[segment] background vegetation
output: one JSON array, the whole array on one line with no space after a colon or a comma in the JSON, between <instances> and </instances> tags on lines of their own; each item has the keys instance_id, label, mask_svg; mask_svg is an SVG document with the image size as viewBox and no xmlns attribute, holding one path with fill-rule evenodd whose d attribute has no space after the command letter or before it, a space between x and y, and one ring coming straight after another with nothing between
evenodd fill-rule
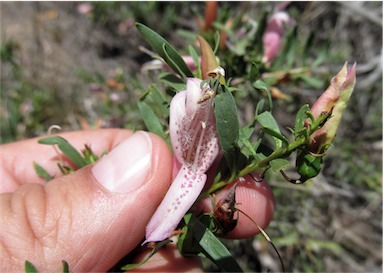
<instances>
[{"instance_id":1,"label":"background vegetation","mask_svg":"<svg viewBox=\"0 0 384 273\"><path fill-rule=\"evenodd\" d=\"M275 85L285 95L284 99L274 98L274 113L283 130L293 124L295 113L303 103L312 103L326 87L331 76L337 72L345 61L357 62L357 83L334 144L327 154L323 173L302 185L292 185L275 176L268 177L276 197L276 214L267 231L278 248L289 271L362 272L380 272L382 268L382 2L290 2L285 9L294 19L297 25L295 52L291 61L295 66L309 65L321 56L325 57L319 65L313 68L312 75L317 82L310 84L304 81L279 82ZM204 16L205 2L93 2L89 12L81 11L81 2L1 2L1 82L0 135L2 143L45 134L49 125L58 124L65 130L74 130L103 127L145 128L136 104L139 97L157 81L158 71L142 71L142 65L152 59L138 47L148 47L139 35L134 25L136 21L144 23L165 37L184 54L188 54L187 47L191 42L189 34L199 32L197 16ZM226 243L247 271L279 270L279 263L261 236L255 238ZM253 20L259 22L265 12L271 12L278 2L221 2L217 22L223 22L231 16L246 15L247 21ZM238 99L243 124L254 110L259 95L240 95ZM242 69L238 56L248 56L251 52L244 50L237 54L222 55L233 63L229 70L233 76ZM308 37L312 37L312 46L305 57L300 53ZM242 44L236 44L239 51ZM281 63L282 69L288 63Z\"/></svg>"}]
</instances>

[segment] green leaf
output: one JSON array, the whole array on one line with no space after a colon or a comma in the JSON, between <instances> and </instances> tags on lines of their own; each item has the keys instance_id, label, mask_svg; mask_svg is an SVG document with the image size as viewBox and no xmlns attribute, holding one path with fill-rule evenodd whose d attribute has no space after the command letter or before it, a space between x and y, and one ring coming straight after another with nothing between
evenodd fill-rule
<instances>
[{"instance_id":1,"label":"green leaf","mask_svg":"<svg viewBox=\"0 0 384 273\"><path fill-rule=\"evenodd\" d=\"M142 101L138 101L137 104L140 111L145 124L148 130L160 136L165 140L166 136L164 132L163 127L160 121L157 116L150 107L146 103Z\"/></svg>"},{"instance_id":2,"label":"green leaf","mask_svg":"<svg viewBox=\"0 0 384 273\"><path fill-rule=\"evenodd\" d=\"M311 87L318 89L322 88L324 84L322 80L317 79L313 77L308 76L304 74L299 74L295 76L294 79L300 79L304 81L306 83Z\"/></svg>"},{"instance_id":3,"label":"green leaf","mask_svg":"<svg viewBox=\"0 0 384 273\"><path fill-rule=\"evenodd\" d=\"M297 34L298 28L299 27L295 26L292 31L288 36L287 41L287 49L286 54L287 58L286 59L287 65L290 69L294 64L294 63L297 58L297 53L298 43Z\"/></svg>"},{"instance_id":4,"label":"green leaf","mask_svg":"<svg viewBox=\"0 0 384 273\"><path fill-rule=\"evenodd\" d=\"M120 269L124 270L131 270L136 268L142 265L148 261L160 248L173 241L169 239L162 241L157 243L148 256L144 258L141 262L132 264L125 265L125 266Z\"/></svg>"},{"instance_id":5,"label":"green leaf","mask_svg":"<svg viewBox=\"0 0 384 273\"><path fill-rule=\"evenodd\" d=\"M38 273L38 270L36 268L30 261L26 260L25 263L25 272L28 273Z\"/></svg>"},{"instance_id":6,"label":"green leaf","mask_svg":"<svg viewBox=\"0 0 384 273\"><path fill-rule=\"evenodd\" d=\"M301 151L298 155L296 159L296 167L297 171L300 175L301 176L299 180L303 182L318 175L320 173L322 166L322 157L320 156L315 156L311 154L306 151Z\"/></svg>"},{"instance_id":7,"label":"green leaf","mask_svg":"<svg viewBox=\"0 0 384 273\"><path fill-rule=\"evenodd\" d=\"M54 178L40 165L36 162L33 162L34 168L39 177L41 177L47 182L48 182Z\"/></svg>"},{"instance_id":8,"label":"green leaf","mask_svg":"<svg viewBox=\"0 0 384 273\"><path fill-rule=\"evenodd\" d=\"M297 113L296 116L295 125L295 129L294 129L296 133L298 133L303 129L305 128L305 121L308 117L308 116L307 112L310 111L310 108L308 104L304 104Z\"/></svg>"},{"instance_id":9,"label":"green leaf","mask_svg":"<svg viewBox=\"0 0 384 273\"><path fill-rule=\"evenodd\" d=\"M267 95L268 98L270 111L274 110L273 109L272 98L271 93L268 86L264 81L258 80L252 84L254 88L258 90L265 91Z\"/></svg>"},{"instance_id":10,"label":"green leaf","mask_svg":"<svg viewBox=\"0 0 384 273\"><path fill-rule=\"evenodd\" d=\"M303 60L307 60L310 53L310 51L314 44L315 38L315 31L312 30L307 37L304 44L302 52L302 56Z\"/></svg>"},{"instance_id":11,"label":"green leaf","mask_svg":"<svg viewBox=\"0 0 384 273\"><path fill-rule=\"evenodd\" d=\"M283 67L287 71L292 68L293 65L295 60L297 60L297 26L295 26L289 33L286 38L284 45L280 53L274 61L273 66L273 68L278 68Z\"/></svg>"},{"instance_id":12,"label":"green leaf","mask_svg":"<svg viewBox=\"0 0 384 273\"><path fill-rule=\"evenodd\" d=\"M214 54L217 54L218 48L219 50L220 40L220 32L218 31L216 31L214 35L214 37L215 45L213 50Z\"/></svg>"},{"instance_id":13,"label":"green leaf","mask_svg":"<svg viewBox=\"0 0 384 273\"><path fill-rule=\"evenodd\" d=\"M278 159L271 160L269 164L272 170L276 172L277 172L289 166L290 164L290 162L288 160L280 158L276 158Z\"/></svg>"},{"instance_id":14,"label":"green leaf","mask_svg":"<svg viewBox=\"0 0 384 273\"><path fill-rule=\"evenodd\" d=\"M201 222L193 215L191 214L190 218L187 224L193 233L194 238L197 240L204 251L206 256L219 267L222 271L227 272L243 272L235 259L234 259L229 251L221 241Z\"/></svg>"},{"instance_id":15,"label":"green leaf","mask_svg":"<svg viewBox=\"0 0 384 273\"><path fill-rule=\"evenodd\" d=\"M149 103L155 113L161 113L162 118L168 118L169 114L169 103L165 96L164 97L164 92L160 91L157 86L158 85L152 84L149 87L148 92L143 94L140 99L142 101L149 99L151 103ZM162 75L161 73L160 76Z\"/></svg>"},{"instance_id":16,"label":"green leaf","mask_svg":"<svg viewBox=\"0 0 384 273\"><path fill-rule=\"evenodd\" d=\"M255 128L247 126L241 128L239 133L239 146L241 149L243 145L249 153L251 155L252 155L254 159L256 157L256 153L254 148L252 145L252 144L249 139L253 133L254 129ZM243 152L243 149L242 150Z\"/></svg>"},{"instance_id":17,"label":"green leaf","mask_svg":"<svg viewBox=\"0 0 384 273\"><path fill-rule=\"evenodd\" d=\"M59 136L51 136L53 137L49 137L38 140L38 143L42 144L51 145L57 145L60 150L67 156L69 160L73 162L77 167L77 168L81 168L87 165L86 161L76 149L65 139Z\"/></svg>"},{"instance_id":18,"label":"green leaf","mask_svg":"<svg viewBox=\"0 0 384 273\"><path fill-rule=\"evenodd\" d=\"M155 52L157 52L164 60L174 71L178 73L182 72L181 77L193 77L193 74L189 67L186 64L183 59L175 49L160 35L151 29L144 25L136 22L136 26L138 30L142 35L147 42L148 42Z\"/></svg>"},{"instance_id":19,"label":"green leaf","mask_svg":"<svg viewBox=\"0 0 384 273\"><path fill-rule=\"evenodd\" d=\"M87 163L87 165L95 162L100 158L92 151L91 147L86 144L85 145L84 151L83 149L82 152L84 158Z\"/></svg>"},{"instance_id":20,"label":"green leaf","mask_svg":"<svg viewBox=\"0 0 384 273\"><path fill-rule=\"evenodd\" d=\"M177 241L177 246L180 252L183 256L201 256L206 257L204 251L197 240L194 238L193 233L188 225L191 219L192 215L193 214L189 213L184 216L184 220L186 224L182 229L182 233L179 237Z\"/></svg>"},{"instance_id":21,"label":"green leaf","mask_svg":"<svg viewBox=\"0 0 384 273\"><path fill-rule=\"evenodd\" d=\"M186 75L183 71L174 60L172 56L171 58L172 53L167 44L163 44L163 50L167 60L168 60L168 64L170 67L174 69L174 71L178 73L183 79L184 80L186 79Z\"/></svg>"},{"instance_id":22,"label":"green leaf","mask_svg":"<svg viewBox=\"0 0 384 273\"><path fill-rule=\"evenodd\" d=\"M250 44L254 45L254 48L256 52L261 53L263 52L263 43L261 43L263 34L264 34L266 26L267 26L268 16L269 16L268 12L264 12L262 17L260 21L258 23L257 30L254 36L253 42Z\"/></svg>"},{"instance_id":23,"label":"green leaf","mask_svg":"<svg viewBox=\"0 0 384 273\"><path fill-rule=\"evenodd\" d=\"M200 62L198 54L194 48L194 47L190 45L188 48L189 50L190 55L192 58L196 67L197 73L197 78L202 78L202 75Z\"/></svg>"},{"instance_id":24,"label":"green leaf","mask_svg":"<svg viewBox=\"0 0 384 273\"><path fill-rule=\"evenodd\" d=\"M290 144L287 138L281 134L279 127L275 119L271 113L272 112L266 111L257 116L256 119L260 124L262 128L262 130L268 134L272 135L274 137L276 148L281 148L283 143L286 145Z\"/></svg>"},{"instance_id":25,"label":"green leaf","mask_svg":"<svg viewBox=\"0 0 384 273\"><path fill-rule=\"evenodd\" d=\"M265 101L263 98L262 100L260 100L257 104L255 111L255 116L259 115L262 111L264 107Z\"/></svg>"},{"instance_id":26,"label":"green leaf","mask_svg":"<svg viewBox=\"0 0 384 273\"><path fill-rule=\"evenodd\" d=\"M159 79L163 82L170 86L177 91L185 90L186 89L186 85L184 81L180 78L173 74L168 72L164 72L159 75Z\"/></svg>"},{"instance_id":27,"label":"green leaf","mask_svg":"<svg viewBox=\"0 0 384 273\"><path fill-rule=\"evenodd\" d=\"M314 251L316 251L320 249L326 249L331 251L334 253L340 253L344 250L343 249L339 243L331 241L324 241L311 239L307 239L305 242L305 243L309 250L310 249Z\"/></svg>"},{"instance_id":28,"label":"green leaf","mask_svg":"<svg viewBox=\"0 0 384 273\"><path fill-rule=\"evenodd\" d=\"M62 262L62 272L65 273L70 273L69 268L69 267L68 263L64 260Z\"/></svg>"},{"instance_id":29,"label":"green leaf","mask_svg":"<svg viewBox=\"0 0 384 273\"><path fill-rule=\"evenodd\" d=\"M228 164L232 171L235 169L237 148L238 148L237 144L239 137L239 124L237 114L237 110L236 106L235 101L232 95L225 86L219 84L218 93L214 99L214 111L215 113L217 130L221 147L223 151Z\"/></svg>"},{"instance_id":30,"label":"green leaf","mask_svg":"<svg viewBox=\"0 0 384 273\"><path fill-rule=\"evenodd\" d=\"M260 73L258 65L256 62L253 62L251 66L249 76L249 80L252 82L256 81L260 76Z\"/></svg>"},{"instance_id":31,"label":"green leaf","mask_svg":"<svg viewBox=\"0 0 384 273\"><path fill-rule=\"evenodd\" d=\"M323 63L327 60L329 59L329 55L330 47L331 40L327 41L326 40L326 45L325 45L317 51L317 57L313 62L312 61L310 66L312 69L317 67Z\"/></svg>"}]
</instances>

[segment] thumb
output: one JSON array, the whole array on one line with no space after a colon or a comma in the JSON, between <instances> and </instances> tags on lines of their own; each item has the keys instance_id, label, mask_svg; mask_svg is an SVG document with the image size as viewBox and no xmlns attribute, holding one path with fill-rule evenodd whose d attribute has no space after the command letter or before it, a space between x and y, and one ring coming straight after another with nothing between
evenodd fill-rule
<instances>
[{"instance_id":1,"label":"thumb","mask_svg":"<svg viewBox=\"0 0 384 273\"><path fill-rule=\"evenodd\" d=\"M46 185L26 184L20 187L14 193L1 194L0 213L2 227L0 231L1 249L0 267L2 272L23 271L25 259L31 261L40 272L47 271L55 272L61 270L61 260L69 262L70 269L76 272L89 271L107 271L144 239L145 227L167 190L171 181L172 157L166 143L159 137L143 132L137 132L128 138L95 164L81 169L70 175L59 177Z\"/></svg>"}]
</instances>

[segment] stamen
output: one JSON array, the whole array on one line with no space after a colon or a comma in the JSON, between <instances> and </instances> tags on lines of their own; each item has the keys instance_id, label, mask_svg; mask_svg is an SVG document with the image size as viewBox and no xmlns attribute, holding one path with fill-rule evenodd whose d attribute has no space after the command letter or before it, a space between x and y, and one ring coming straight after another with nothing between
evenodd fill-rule
<instances>
[{"instance_id":1,"label":"stamen","mask_svg":"<svg viewBox=\"0 0 384 273\"><path fill-rule=\"evenodd\" d=\"M200 153L203 139L205 134L206 128L206 122L202 121L201 124L202 131L199 138L199 141L196 152L193 164L193 166L197 166L200 159Z\"/></svg>"},{"instance_id":2,"label":"stamen","mask_svg":"<svg viewBox=\"0 0 384 273\"><path fill-rule=\"evenodd\" d=\"M191 143L187 154L186 161L187 162L191 162L192 153L195 151L195 145L197 138L197 136L200 130L199 126L194 126L194 120L192 120L191 128L192 126L197 128L196 129L194 132L194 135L193 135ZM196 154L195 155L196 157Z\"/></svg>"},{"instance_id":3,"label":"stamen","mask_svg":"<svg viewBox=\"0 0 384 273\"><path fill-rule=\"evenodd\" d=\"M201 156L200 154L203 142L211 108L213 104L212 100L214 96L214 94L208 98L204 98L208 89L213 91L215 93L209 86L204 87L202 96L197 103L199 105L198 109L194 113L190 125L189 131L194 131L194 134L192 138L191 144L187 153L186 162L191 162L193 159L192 163L194 167L198 166L199 161ZM195 118L202 115L201 111L206 111L203 115L204 119L203 121ZM198 138L198 142L196 147L196 142ZM215 90L217 90L217 86L215 86ZM192 158L193 152L194 154L194 158ZM199 103L203 98L204 100ZM192 130L193 127L196 130ZM199 138L198 136L199 132L200 133Z\"/></svg>"}]
</instances>

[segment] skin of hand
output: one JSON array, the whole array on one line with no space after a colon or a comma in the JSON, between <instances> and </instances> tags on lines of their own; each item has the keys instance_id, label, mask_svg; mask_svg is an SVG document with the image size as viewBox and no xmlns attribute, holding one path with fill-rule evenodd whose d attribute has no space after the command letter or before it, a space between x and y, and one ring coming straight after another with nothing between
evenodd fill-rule
<instances>
[{"instance_id":1,"label":"skin of hand","mask_svg":"<svg viewBox=\"0 0 384 273\"><path fill-rule=\"evenodd\" d=\"M39 144L37 138L0 145L0 172L1 176L0 195L0 272L23 272L25 260L32 262L39 272L56 272L61 270L62 260L67 261L72 272L100 272L109 270L121 259L137 247L144 238L145 227L164 196L172 180L172 155L166 143L159 136L141 131L135 133L121 129L99 129L95 130L68 132L60 134L78 150L84 149L84 144L88 144L97 156L106 151L109 153L94 163L66 176L58 176L56 151L50 146ZM274 208L273 194L266 182L256 183L250 178L245 178L237 187L236 200L244 211L262 227L267 226L272 216ZM198 258L183 258L172 244L157 253L145 264L137 269L136 272L203 272ZM237 227L229 234L228 238L244 238L258 234L258 229L240 214ZM33 162L37 162L51 174L57 174L53 180L47 183L37 176L33 167ZM133 262L139 262L149 250L141 253ZM222 191L217 196L218 200L226 192ZM208 204L206 210L212 209Z\"/></svg>"}]
</instances>

